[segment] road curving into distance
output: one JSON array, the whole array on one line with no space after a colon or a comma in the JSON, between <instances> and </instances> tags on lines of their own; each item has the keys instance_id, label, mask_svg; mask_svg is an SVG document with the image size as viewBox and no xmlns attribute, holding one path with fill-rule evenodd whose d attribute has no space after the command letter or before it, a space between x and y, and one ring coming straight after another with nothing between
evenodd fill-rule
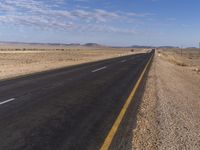
<instances>
[{"instance_id":1,"label":"road curving into distance","mask_svg":"<svg viewBox=\"0 0 200 150\"><path fill-rule=\"evenodd\" d=\"M126 149L131 145L130 137L132 133L129 132L132 127L130 123L135 113L134 99L132 100L136 91L139 79L142 80L141 74L144 74L154 54L154 49L151 52L132 55L79 65L32 75L18 78L10 80L0 81L0 149L5 150L71 150ZM113 130L113 126L117 123L117 128L111 138L107 138ZM124 107L129 99L128 106ZM123 115L118 119L123 110ZM104 148L104 144L107 140L107 144Z\"/></svg>"}]
</instances>

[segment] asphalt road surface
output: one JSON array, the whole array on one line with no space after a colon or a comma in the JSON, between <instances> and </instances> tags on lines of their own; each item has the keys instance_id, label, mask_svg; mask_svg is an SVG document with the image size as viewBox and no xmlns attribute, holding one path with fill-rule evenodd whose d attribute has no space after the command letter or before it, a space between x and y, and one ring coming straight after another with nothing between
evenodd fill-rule
<instances>
[{"instance_id":1,"label":"asphalt road surface","mask_svg":"<svg viewBox=\"0 0 200 150\"><path fill-rule=\"evenodd\" d=\"M79 65L71 67L49 71L24 77L4 81L0 81L0 150L86 150L95 150L100 148L113 123L130 93L140 74L149 60L151 53L144 53L134 55ZM130 114L128 118L126 115L127 119L131 117ZM127 126L122 127L126 128Z\"/></svg>"}]
</instances>

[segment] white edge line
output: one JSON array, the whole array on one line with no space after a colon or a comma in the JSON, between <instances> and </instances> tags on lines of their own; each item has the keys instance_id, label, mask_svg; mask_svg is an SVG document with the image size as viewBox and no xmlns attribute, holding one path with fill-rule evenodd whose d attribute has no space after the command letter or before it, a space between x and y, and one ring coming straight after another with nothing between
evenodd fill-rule
<instances>
[{"instance_id":1,"label":"white edge line","mask_svg":"<svg viewBox=\"0 0 200 150\"><path fill-rule=\"evenodd\" d=\"M105 66L100 68L99 68L92 71L92 73L102 70L108 68Z\"/></svg>"},{"instance_id":2,"label":"white edge line","mask_svg":"<svg viewBox=\"0 0 200 150\"><path fill-rule=\"evenodd\" d=\"M121 62L124 63L122 62L126 62L126 60L122 60Z\"/></svg>"},{"instance_id":3,"label":"white edge line","mask_svg":"<svg viewBox=\"0 0 200 150\"><path fill-rule=\"evenodd\" d=\"M0 105L3 105L4 104L15 100L15 98L12 98L5 101L1 102L0 101Z\"/></svg>"}]
</instances>

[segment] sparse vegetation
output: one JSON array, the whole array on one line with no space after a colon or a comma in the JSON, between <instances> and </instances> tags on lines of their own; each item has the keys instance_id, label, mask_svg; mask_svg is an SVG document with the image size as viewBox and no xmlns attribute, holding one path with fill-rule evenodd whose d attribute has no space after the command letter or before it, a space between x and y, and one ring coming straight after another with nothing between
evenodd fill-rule
<instances>
[{"instance_id":1,"label":"sparse vegetation","mask_svg":"<svg viewBox=\"0 0 200 150\"><path fill-rule=\"evenodd\" d=\"M12 46L5 46L0 47L0 71L1 69L0 79L17 76L17 75L21 75L29 73L37 72L52 69L68 66L82 63L100 60L109 58L113 57L117 57L125 55L133 54L133 52L129 51L132 49L114 48L98 48L93 47L93 49L86 47L61 47L57 48L52 46L44 47L39 47L26 46L28 47L22 46L18 46L16 49L15 47L11 45ZM142 51L140 50L135 51L135 53L140 52Z\"/></svg>"},{"instance_id":2,"label":"sparse vegetation","mask_svg":"<svg viewBox=\"0 0 200 150\"><path fill-rule=\"evenodd\" d=\"M183 49L181 54L180 52L180 49L160 49L158 53L161 57L162 58L179 66L181 66L196 67L200 66L200 52L199 54L200 50L198 49Z\"/></svg>"}]
</instances>

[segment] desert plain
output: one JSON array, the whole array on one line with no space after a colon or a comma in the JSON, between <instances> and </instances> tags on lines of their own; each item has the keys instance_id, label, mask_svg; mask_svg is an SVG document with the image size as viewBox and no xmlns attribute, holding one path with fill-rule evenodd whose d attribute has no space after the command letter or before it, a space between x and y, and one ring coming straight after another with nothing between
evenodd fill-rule
<instances>
[{"instance_id":1,"label":"desert plain","mask_svg":"<svg viewBox=\"0 0 200 150\"><path fill-rule=\"evenodd\" d=\"M84 63L97 61L110 58L123 56L141 52L145 50L135 49L133 53L131 48L114 48L104 47L70 46L60 46L38 45L16 45L0 45L0 79L5 79L12 78L18 76L35 73L59 68L75 65Z\"/></svg>"}]
</instances>

